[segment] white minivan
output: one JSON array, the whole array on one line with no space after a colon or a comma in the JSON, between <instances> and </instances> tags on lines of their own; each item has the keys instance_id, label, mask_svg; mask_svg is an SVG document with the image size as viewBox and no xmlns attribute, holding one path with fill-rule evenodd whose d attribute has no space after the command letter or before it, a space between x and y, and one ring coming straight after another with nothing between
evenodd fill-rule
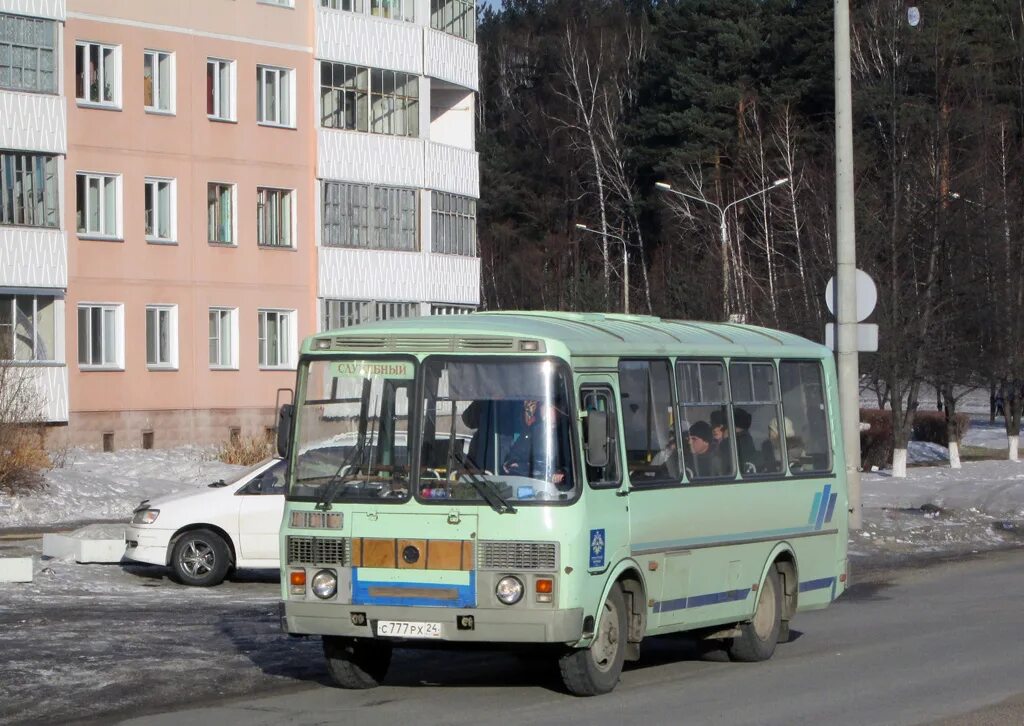
<instances>
[{"instance_id":1,"label":"white minivan","mask_svg":"<svg viewBox=\"0 0 1024 726\"><path fill-rule=\"evenodd\" d=\"M200 492L183 492L141 502L135 510L131 524L125 531L126 545L125 557L135 561L171 567L176 579L185 585L212 586L221 583L231 570L239 568L279 569L279 531L284 508L287 461L272 458L248 470L231 482L217 481Z\"/></svg>"}]
</instances>

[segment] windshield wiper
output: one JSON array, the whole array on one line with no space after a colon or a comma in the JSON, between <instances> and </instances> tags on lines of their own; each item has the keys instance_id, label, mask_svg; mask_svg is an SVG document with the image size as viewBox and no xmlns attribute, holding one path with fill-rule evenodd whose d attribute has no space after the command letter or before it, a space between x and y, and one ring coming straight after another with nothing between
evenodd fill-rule
<instances>
[{"instance_id":1,"label":"windshield wiper","mask_svg":"<svg viewBox=\"0 0 1024 726\"><path fill-rule=\"evenodd\" d=\"M341 472L347 467L351 465L361 453L366 444L367 438L363 437L339 466L326 485L322 496L315 505L315 509L324 511L328 511L332 508L332 504L340 489L341 485L348 481L341 476Z\"/></svg>"},{"instance_id":2,"label":"windshield wiper","mask_svg":"<svg viewBox=\"0 0 1024 726\"><path fill-rule=\"evenodd\" d=\"M493 487L475 473L470 470L468 462L462 452L453 447L450 451L452 455L465 470L465 477L485 501L493 509L500 514L513 514L517 512L516 508Z\"/></svg>"}]
</instances>

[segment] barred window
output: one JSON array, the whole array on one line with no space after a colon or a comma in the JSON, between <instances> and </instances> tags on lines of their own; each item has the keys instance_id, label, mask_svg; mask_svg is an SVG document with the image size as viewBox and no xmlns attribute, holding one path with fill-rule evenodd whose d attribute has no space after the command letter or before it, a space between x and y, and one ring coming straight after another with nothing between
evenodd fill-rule
<instances>
[{"instance_id":1,"label":"barred window","mask_svg":"<svg viewBox=\"0 0 1024 726\"><path fill-rule=\"evenodd\" d=\"M432 251L436 253L476 256L477 252L476 223L476 200L468 197L434 191L432 195Z\"/></svg>"},{"instance_id":2,"label":"barred window","mask_svg":"<svg viewBox=\"0 0 1024 726\"><path fill-rule=\"evenodd\" d=\"M401 136L414 137L419 136L419 77L413 74L321 60L321 123L323 127Z\"/></svg>"},{"instance_id":3,"label":"barred window","mask_svg":"<svg viewBox=\"0 0 1024 726\"><path fill-rule=\"evenodd\" d=\"M475 43L476 17L476 7L475 0L431 0L431 27Z\"/></svg>"},{"instance_id":4,"label":"barred window","mask_svg":"<svg viewBox=\"0 0 1024 726\"><path fill-rule=\"evenodd\" d=\"M322 231L321 242L324 246L413 251L419 249L418 234L417 195L415 190L400 188L325 181L322 185Z\"/></svg>"},{"instance_id":5,"label":"barred window","mask_svg":"<svg viewBox=\"0 0 1024 726\"><path fill-rule=\"evenodd\" d=\"M0 225L14 225L55 228L59 227L59 197L57 173L57 156L0 151Z\"/></svg>"},{"instance_id":6,"label":"barred window","mask_svg":"<svg viewBox=\"0 0 1024 726\"><path fill-rule=\"evenodd\" d=\"M419 317L420 313L419 302L372 301L325 299L322 306L321 324L323 331L346 328L365 323L382 320Z\"/></svg>"},{"instance_id":7,"label":"barred window","mask_svg":"<svg viewBox=\"0 0 1024 726\"><path fill-rule=\"evenodd\" d=\"M57 78L56 21L0 13L0 88L19 91L55 94L57 90Z\"/></svg>"},{"instance_id":8,"label":"barred window","mask_svg":"<svg viewBox=\"0 0 1024 726\"><path fill-rule=\"evenodd\" d=\"M457 315L468 314L475 311L475 307L462 305L436 304L432 304L430 313L432 316L445 315Z\"/></svg>"}]
</instances>

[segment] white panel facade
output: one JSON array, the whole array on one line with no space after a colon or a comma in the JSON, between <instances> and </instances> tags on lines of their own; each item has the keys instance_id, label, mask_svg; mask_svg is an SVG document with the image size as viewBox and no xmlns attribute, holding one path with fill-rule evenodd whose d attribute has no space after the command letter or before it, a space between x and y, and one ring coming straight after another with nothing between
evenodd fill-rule
<instances>
[{"instance_id":1,"label":"white panel facade","mask_svg":"<svg viewBox=\"0 0 1024 726\"><path fill-rule=\"evenodd\" d=\"M478 48L476 44L431 28L426 28L424 36L424 75L445 80L475 91L478 91Z\"/></svg>"},{"instance_id":2,"label":"white panel facade","mask_svg":"<svg viewBox=\"0 0 1024 726\"><path fill-rule=\"evenodd\" d=\"M458 256L320 247L319 252L319 293L320 298L441 302L470 305L479 305L480 262L478 258Z\"/></svg>"},{"instance_id":3,"label":"white panel facade","mask_svg":"<svg viewBox=\"0 0 1024 726\"><path fill-rule=\"evenodd\" d=\"M423 141L418 139L320 128L318 132L318 159L317 174L319 178L355 182L393 185L419 188L424 186L424 162Z\"/></svg>"},{"instance_id":4,"label":"white panel facade","mask_svg":"<svg viewBox=\"0 0 1024 726\"><path fill-rule=\"evenodd\" d=\"M479 161L477 152L457 147L427 141L425 152L426 186L431 189L477 198L480 196L479 185Z\"/></svg>"},{"instance_id":5,"label":"white panel facade","mask_svg":"<svg viewBox=\"0 0 1024 726\"><path fill-rule=\"evenodd\" d=\"M61 231L14 227L0 227L0 284L13 287L56 288L67 288L67 247L65 234Z\"/></svg>"},{"instance_id":6,"label":"white panel facade","mask_svg":"<svg viewBox=\"0 0 1024 726\"><path fill-rule=\"evenodd\" d=\"M63 97L47 95L0 90L0 148L65 154L67 146L66 121L66 110Z\"/></svg>"},{"instance_id":7,"label":"white panel facade","mask_svg":"<svg viewBox=\"0 0 1024 726\"><path fill-rule=\"evenodd\" d=\"M24 376L26 383L34 388L33 399L38 405L32 414L50 423L66 423L68 419L68 380L66 365L49 365L45 366L25 365L15 365L10 370L16 375Z\"/></svg>"},{"instance_id":8,"label":"white panel facade","mask_svg":"<svg viewBox=\"0 0 1024 726\"><path fill-rule=\"evenodd\" d=\"M66 16L66 0L0 0L0 12L46 18L64 21Z\"/></svg>"},{"instance_id":9,"label":"white panel facade","mask_svg":"<svg viewBox=\"0 0 1024 726\"><path fill-rule=\"evenodd\" d=\"M398 21L385 20L358 13L322 8L318 8L316 26L317 41L316 58L419 74L423 74L422 28L415 24Z\"/></svg>"}]
</instances>

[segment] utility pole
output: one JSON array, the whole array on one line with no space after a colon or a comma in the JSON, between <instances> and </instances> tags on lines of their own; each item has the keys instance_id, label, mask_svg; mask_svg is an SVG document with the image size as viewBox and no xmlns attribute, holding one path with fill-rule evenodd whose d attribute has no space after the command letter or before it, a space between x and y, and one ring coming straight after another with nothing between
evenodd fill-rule
<instances>
[{"instance_id":1,"label":"utility pole","mask_svg":"<svg viewBox=\"0 0 1024 726\"><path fill-rule=\"evenodd\" d=\"M837 323L836 346L841 422L846 461L846 473L849 503L849 526L851 530L860 530L862 523L860 464L859 373L856 303L856 263L853 146L853 132L850 19L849 0L835 0L834 11L835 112L837 245L836 250L836 313Z\"/></svg>"}]
</instances>

